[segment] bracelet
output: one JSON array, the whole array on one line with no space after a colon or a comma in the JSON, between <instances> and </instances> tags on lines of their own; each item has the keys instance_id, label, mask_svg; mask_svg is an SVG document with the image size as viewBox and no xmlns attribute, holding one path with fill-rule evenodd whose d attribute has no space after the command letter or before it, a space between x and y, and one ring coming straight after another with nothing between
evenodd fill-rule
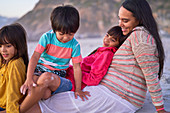
<instances>
[{"instance_id":1,"label":"bracelet","mask_svg":"<svg viewBox=\"0 0 170 113\"><path fill-rule=\"evenodd\" d=\"M164 110L164 106L163 108L157 109L155 110L158 111Z\"/></svg>"}]
</instances>

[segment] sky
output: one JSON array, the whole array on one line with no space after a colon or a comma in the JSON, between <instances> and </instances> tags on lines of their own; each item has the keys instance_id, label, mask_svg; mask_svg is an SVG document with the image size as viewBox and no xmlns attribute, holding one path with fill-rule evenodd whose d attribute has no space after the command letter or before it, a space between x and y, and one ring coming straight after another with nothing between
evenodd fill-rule
<instances>
[{"instance_id":1,"label":"sky","mask_svg":"<svg viewBox=\"0 0 170 113\"><path fill-rule=\"evenodd\" d=\"M21 17L28 12L31 11L39 0L0 0L0 14L1 16L10 17L19 17L17 18Z\"/></svg>"}]
</instances>

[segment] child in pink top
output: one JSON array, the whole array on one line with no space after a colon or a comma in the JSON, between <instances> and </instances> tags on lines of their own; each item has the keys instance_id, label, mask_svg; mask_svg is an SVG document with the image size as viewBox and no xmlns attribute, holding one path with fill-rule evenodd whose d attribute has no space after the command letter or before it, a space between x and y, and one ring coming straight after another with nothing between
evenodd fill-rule
<instances>
[{"instance_id":1,"label":"child in pink top","mask_svg":"<svg viewBox=\"0 0 170 113\"><path fill-rule=\"evenodd\" d=\"M124 39L121 28L119 26L115 26L110 29L109 29L107 33L103 39L103 47L100 47L95 50L89 55L87 57L83 58L83 61L81 62L82 76L82 83L81 87L82 89L86 86L94 85L98 85L107 72L109 66L112 60L114 54L119 47L124 41L125 37ZM70 79L73 85L72 90L73 92L75 89L75 84L73 70L73 66L70 66L67 71L67 75L66 78Z\"/></svg>"}]
</instances>

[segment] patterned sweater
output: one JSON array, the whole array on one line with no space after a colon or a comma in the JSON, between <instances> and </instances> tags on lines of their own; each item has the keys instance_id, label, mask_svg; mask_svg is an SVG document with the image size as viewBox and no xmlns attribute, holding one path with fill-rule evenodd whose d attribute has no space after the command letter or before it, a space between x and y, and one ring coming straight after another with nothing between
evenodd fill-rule
<instances>
[{"instance_id":1,"label":"patterned sweater","mask_svg":"<svg viewBox=\"0 0 170 113\"><path fill-rule=\"evenodd\" d=\"M101 84L105 86L115 93L121 97L125 99L137 107L140 108L144 103L146 96L147 89L148 89L152 99L152 101L155 106L159 106L163 104L163 99L160 85L158 77L159 67L159 62L157 49L156 44L154 38L143 28L145 27L135 27L136 31L132 32L131 34L117 51L114 56L112 60L112 62L109 68L108 72L102 81Z\"/></svg>"}]
</instances>

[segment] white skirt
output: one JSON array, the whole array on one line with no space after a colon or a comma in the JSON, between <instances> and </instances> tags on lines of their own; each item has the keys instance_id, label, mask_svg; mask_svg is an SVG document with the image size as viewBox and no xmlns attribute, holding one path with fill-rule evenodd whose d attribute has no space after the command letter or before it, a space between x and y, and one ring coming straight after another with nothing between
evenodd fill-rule
<instances>
[{"instance_id":1,"label":"white skirt","mask_svg":"<svg viewBox=\"0 0 170 113\"><path fill-rule=\"evenodd\" d=\"M89 99L85 101L82 101L80 98L76 99L75 100L74 93L75 92L70 91L56 94L54 95L50 98L46 100L40 101L39 102L40 108L42 113L134 113L134 112L139 109L124 99L113 93L107 88L105 86L99 85L97 86L88 86L84 88L84 91L89 91L91 96L87 98Z\"/></svg>"}]
</instances>

